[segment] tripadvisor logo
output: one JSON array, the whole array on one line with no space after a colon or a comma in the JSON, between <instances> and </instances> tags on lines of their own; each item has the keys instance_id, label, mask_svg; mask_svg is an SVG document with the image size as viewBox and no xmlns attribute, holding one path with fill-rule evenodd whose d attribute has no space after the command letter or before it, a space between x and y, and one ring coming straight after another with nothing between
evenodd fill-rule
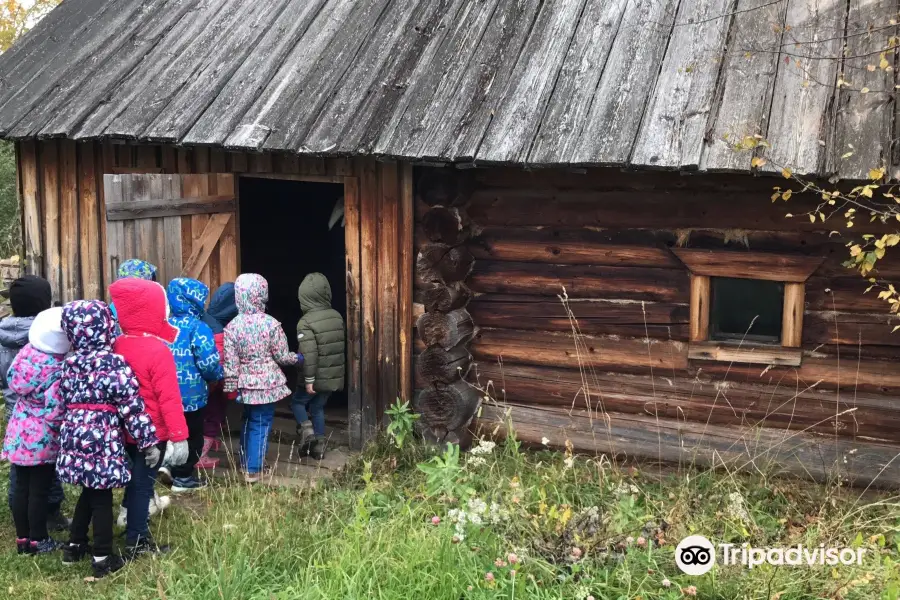
<instances>
[{"instance_id":1,"label":"tripadvisor logo","mask_svg":"<svg viewBox=\"0 0 900 600\"><path fill-rule=\"evenodd\" d=\"M785 548L756 548L746 544L739 545L728 543L720 543L718 549L722 565L742 565L750 569L765 564L778 566L851 565L861 565L866 548L826 548L824 543L817 547L807 547L801 544ZM683 573L690 575L702 575L710 571L716 562L717 547L704 536L693 535L685 538L676 546L675 557L676 564Z\"/></svg>"}]
</instances>

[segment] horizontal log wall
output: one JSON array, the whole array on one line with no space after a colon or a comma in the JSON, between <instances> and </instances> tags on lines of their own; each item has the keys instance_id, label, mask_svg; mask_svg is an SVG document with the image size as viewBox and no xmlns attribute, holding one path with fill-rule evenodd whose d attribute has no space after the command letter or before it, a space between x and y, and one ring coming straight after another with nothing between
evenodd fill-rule
<instances>
[{"instance_id":1,"label":"horizontal log wall","mask_svg":"<svg viewBox=\"0 0 900 600\"><path fill-rule=\"evenodd\" d=\"M891 334L892 327L900 322L874 294L863 294L868 282L841 265L848 255L844 242L819 223L785 217L786 212L803 213L803 197L773 204L769 198L777 179L722 175L685 176L667 173L627 173L616 170L590 170L586 173L551 170L475 169L472 188L466 210L474 236L467 246L476 260L467 284L474 295L467 308L479 330L469 348L477 363L478 378L498 399L523 406L581 410L595 414L652 416L671 426L687 422L741 430L750 426L900 442L897 396L900 391L900 334ZM804 355L801 367L771 367L689 361L688 354L690 311L690 275L670 250L677 247L741 250L826 258L807 283L802 346ZM418 202L416 244L423 244L422 220L427 207ZM900 264L885 265L884 277L900 276ZM623 452L657 456L656 443L649 452L633 446ZM418 301L427 302L427 290L418 289ZM564 288L569 302L560 301Z\"/></svg>"},{"instance_id":2,"label":"horizontal log wall","mask_svg":"<svg viewBox=\"0 0 900 600\"><path fill-rule=\"evenodd\" d=\"M62 302L83 298L103 298L112 279L106 254L106 224L103 179L104 173L229 173L341 178L350 177L359 199L359 209L347 208L348 227L358 223L359 238L348 239L348 289L355 300L348 305L349 357L351 364L349 383L351 438L368 437L378 425L384 410L399 394L409 398L413 379L411 350L412 316L412 178L410 167L367 159L315 159L275 153L252 154L211 148L58 140L18 142L17 154L25 243L25 267L28 272L45 276L51 283L55 300ZM219 256L212 255L208 264L211 271L219 269Z\"/></svg>"}]
</instances>

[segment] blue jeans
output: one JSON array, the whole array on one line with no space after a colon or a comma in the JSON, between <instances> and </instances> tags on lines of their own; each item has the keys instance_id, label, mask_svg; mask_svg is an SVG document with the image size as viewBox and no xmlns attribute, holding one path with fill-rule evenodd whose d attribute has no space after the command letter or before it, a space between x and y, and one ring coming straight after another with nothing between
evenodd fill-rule
<instances>
[{"instance_id":1,"label":"blue jeans","mask_svg":"<svg viewBox=\"0 0 900 600\"><path fill-rule=\"evenodd\" d=\"M275 403L255 405L244 405L241 435L242 466L246 473L257 474L261 472L268 448L269 434L272 428L275 410Z\"/></svg>"},{"instance_id":2,"label":"blue jeans","mask_svg":"<svg viewBox=\"0 0 900 600\"><path fill-rule=\"evenodd\" d=\"M321 392L309 397L304 387L299 387L291 399L291 408L298 424L301 424L308 420L312 421L314 431L317 436L325 436L325 421L324 408L332 392Z\"/></svg>"},{"instance_id":3,"label":"blue jeans","mask_svg":"<svg viewBox=\"0 0 900 600\"><path fill-rule=\"evenodd\" d=\"M158 447L161 453L160 460L155 466L151 467L146 465L144 452L139 452L136 445L126 445L126 450L132 462L132 477L124 493L122 505L127 511L126 543L131 546L137 543L142 539L150 538L149 523L149 504L154 495L154 487L157 474L162 461L162 455L165 451L165 443L160 443Z\"/></svg>"}]
</instances>

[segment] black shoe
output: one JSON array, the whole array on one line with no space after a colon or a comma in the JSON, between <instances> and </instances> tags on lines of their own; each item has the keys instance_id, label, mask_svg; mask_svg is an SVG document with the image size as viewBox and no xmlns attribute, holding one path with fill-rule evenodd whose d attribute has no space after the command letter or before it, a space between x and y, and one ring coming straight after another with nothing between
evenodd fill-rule
<instances>
[{"instance_id":1,"label":"black shoe","mask_svg":"<svg viewBox=\"0 0 900 600\"><path fill-rule=\"evenodd\" d=\"M325 455L326 441L324 437L317 436L310 449L309 454L313 459L318 460L323 460Z\"/></svg>"},{"instance_id":2,"label":"black shoe","mask_svg":"<svg viewBox=\"0 0 900 600\"><path fill-rule=\"evenodd\" d=\"M59 532L68 531L71 524L71 520L65 517L60 510L56 510L48 515L47 524L48 531L55 532Z\"/></svg>"},{"instance_id":3,"label":"black shoe","mask_svg":"<svg viewBox=\"0 0 900 600\"><path fill-rule=\"evenodd\" d=\"M31 554L31 550L30 541L28 538L17 538L16 540L17 554L22 555L27 554Z\"/></svg>"},{"instance_id":4,"label":"black shoe","mask_svg":"<svg viewBox=\"0 0 900 600\"><path fill-rule=\"evenodd\" d=\"M98 579L116 572L125 566L125 561L119 556L115 554L112 554L105 557L103 560L99 561L92 559L92 564L93 576Z\"/></svg>"},{"instance_id":5,"label":"black shoe","mask_svg":"<svg viewBox=\"0 0 900 600\"><path fill-rule=\"evenodd\" d=\"M76 564L85 558L90 552L90 547L86 544L67 543L63 547L63 554L62 563L65 565L72 565Z\"/></svg>"},{"instance_id":6,"label":"black shoe","mask_svg":"<svg viewBox=\"0 0 900 600\"><path fill-rule=\"evenodd\" d=\"M126 543L125 552L123 558L127 561L132 561L149 554L167 554L171 548L167 545L158 545L150 538L141 538L137 543Z\"/></svg>"}]
</instances>

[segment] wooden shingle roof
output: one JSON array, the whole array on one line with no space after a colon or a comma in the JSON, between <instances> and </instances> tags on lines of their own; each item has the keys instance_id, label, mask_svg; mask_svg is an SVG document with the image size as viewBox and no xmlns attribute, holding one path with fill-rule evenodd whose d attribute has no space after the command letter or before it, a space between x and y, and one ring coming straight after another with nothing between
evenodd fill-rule
<instances>
[{"instance_id":1,"label":"wooden shingle roof","mask_svg":"<svg viewBox=\"0 0 900 600\"><path fill-rule=\"evenodd\" d=\"M798 172L864 177L870 167L891 162L894 71L867 68L873 49L888 37L866 33L873 19L889 20L893 1L885 0L506 0L66 0L0 59L0 136L15 139L65 136L72 139L118 138L319 155L369 155L436 162L582 166L605 165L713 171L748 171L752 155L733 151L734 141L758 133L772 143L769 165L788 165Z\"/></svg>"}]
</instances>

